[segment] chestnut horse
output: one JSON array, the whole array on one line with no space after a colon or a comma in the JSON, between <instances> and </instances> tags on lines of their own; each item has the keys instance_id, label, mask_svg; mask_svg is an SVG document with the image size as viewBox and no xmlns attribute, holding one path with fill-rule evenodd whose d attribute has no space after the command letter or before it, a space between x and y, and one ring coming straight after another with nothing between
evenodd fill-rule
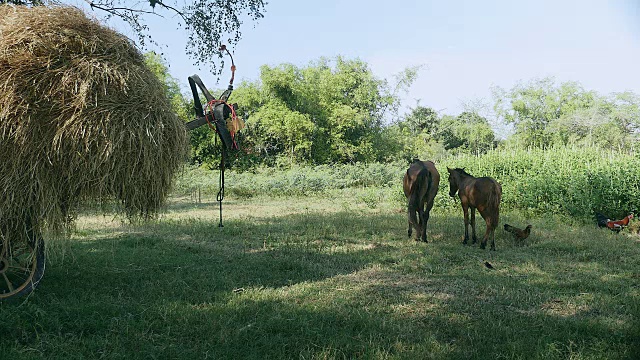
<instances>
[{"instance_id":1,"label":"chestnut horse","mask_svg":"<svg viewBox=\"0 0 640 360\"><path fill-rule=\"evenodd\" d=\"M412 228L416 228L416 241L420 240L427 242L426 230L430 212L433 206L435 197L438 191L440 176L433 162L414 159L404 176L403 181L403 187L404 193L408 200L408 236L411 237L412 233Z\"/></svg>"},{"instance_id":2,"label":"chestnut horse","mask_svg":"<svg viewBox=\"0 0 640 360\"><path fill-rule=\"evenodd\" d=\"M495 179L488 177L484 177L476 178L469 174L463 169L458 168L454 169L447 168L449 175L450 190L449 195L453 198L457 192L461 202L464 214L465 233L463 244L467 244L469 237L468 229L469 219L469 209L471 209L471 218L472 238L474 245L477 241L475 223L475 211L477 208L486 223L486 230L480 248L485 249L489 237L491 237L491 250L495 250L495 228L497 227L499 219L499 209L502 192L501 186Z\"/></svg>"}]
</instances>

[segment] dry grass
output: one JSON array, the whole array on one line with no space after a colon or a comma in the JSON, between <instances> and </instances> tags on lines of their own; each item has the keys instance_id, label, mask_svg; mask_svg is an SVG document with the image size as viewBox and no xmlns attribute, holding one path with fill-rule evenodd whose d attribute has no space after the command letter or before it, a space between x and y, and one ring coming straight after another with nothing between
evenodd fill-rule
<instances>
[{"instance_id":1,"label":"dry grass","mask_svg":"<svg viewBox=\"0 0 640 360\"><path fill-rule=\"evenodd\" d=\"M24 237L27 217L33 219L37 229L62 230L71 223L77 205L84 201L118 200L124 213L132 217L153 215L162 204L173 183L174 174L183 163L187 152L187 134L183 124L172 111L160 81L145 67L143 56L127 38L89 18L79 9L64 6L32 8L0 5L0 164L0 234L4 240Z\"/></svg>"}]
</instances>

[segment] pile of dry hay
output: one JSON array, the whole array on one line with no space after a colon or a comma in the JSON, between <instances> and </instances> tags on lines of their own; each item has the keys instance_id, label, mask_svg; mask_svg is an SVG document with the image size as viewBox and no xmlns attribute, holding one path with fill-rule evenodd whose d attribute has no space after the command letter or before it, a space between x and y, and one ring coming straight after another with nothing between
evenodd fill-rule
<instances>
[{"instance_id":1,"label":"pile of dry hay","mask_svg":"<svg viewBox=\"0 0 640 360\"><path fill-rule=\"evenodd\" d=\"M23 7L0 5L0 228L1 244L23 237L30 216L38 229L61 230L68 225L76 207L81 201L104 201L119 200L126 215L147 217L156 213L170 190L174 175L186 158L188 141L185 126L172 111L160 82L145 65L143 56L127 38L89 18L81 10L71 7Z\"/></svg>"}]
</instances>

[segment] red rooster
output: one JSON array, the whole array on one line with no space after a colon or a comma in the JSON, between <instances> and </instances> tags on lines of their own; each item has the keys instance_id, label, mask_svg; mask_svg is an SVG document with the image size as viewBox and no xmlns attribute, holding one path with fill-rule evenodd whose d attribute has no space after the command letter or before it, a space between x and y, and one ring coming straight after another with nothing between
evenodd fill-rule
<instances>
[{"instance_id":1,"label":"red rooster","mask_svg":"<svg viewBox=\"0 0 640 360\"><path fill-rule=\"evenodd\" d=\"M595 212L597 223L599 227L606 227L613 231L618 232L628 225L631 219L635 216L632 214L629 215L620 220L611 220L606 216L600 213Z\"/></svg>"}]
</instances>

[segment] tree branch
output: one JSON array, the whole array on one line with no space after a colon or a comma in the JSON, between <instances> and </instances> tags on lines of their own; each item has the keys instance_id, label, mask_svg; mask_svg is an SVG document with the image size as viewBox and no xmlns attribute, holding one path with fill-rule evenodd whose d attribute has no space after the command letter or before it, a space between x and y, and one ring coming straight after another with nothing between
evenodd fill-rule
<instances>
[{"instance_id":1,"label":"tree branch","mask_svg":"<svg viewBox=\"0 0 640 360\"><path fill-rule=\"evenodd\" d=\"M90 0L83 0L93 9L98 9L109 13L113 15L120 16L123 14L119 11L134 13L151 14L156 15L162 17L161 15L156 13L152 11L149 11L124 7L108 7L104 4L98 4Z\"/></svg>"},{"instance_id":2,"label":"tree branch","mask_svg":"<svg viewBox=\"0 0 640 360\"><path fill-rule=\"evenodd\" d=\"M156 4L161 6L169 10L173 11L178 15L184 20L186 21L185 14L177 9L171 6L167 5L161 1L156 1Z\"/></svg>"},{"instance_id":3,"label":"tree branch","mask_svg":"<svg viewBox=\"0 0 640 360\"><path fill-rule=\"evenodd\" d=\"M251 21L256 21L264 17L265 0L185 0L181 1L173 0L81 0L94 11L104 13L106 18L118 18L130 26L137 36L140 47L144 50L148 41L157 45L153 32L146 23L145 18L148 14L164 18L167 13L178 15L182 20L178 20L179 26L185 30L187 38L186 54L194 60L194 65L210 65L213 73L219 73L224 65L219 49L221 44L226 44L232 48L238 43L242 35L240 30L244 17L248 17ZM0 4L8 3L18 5L36 6L62 4L71 4L72 0L0 0Z\"/></svg>"}]
</instances>

